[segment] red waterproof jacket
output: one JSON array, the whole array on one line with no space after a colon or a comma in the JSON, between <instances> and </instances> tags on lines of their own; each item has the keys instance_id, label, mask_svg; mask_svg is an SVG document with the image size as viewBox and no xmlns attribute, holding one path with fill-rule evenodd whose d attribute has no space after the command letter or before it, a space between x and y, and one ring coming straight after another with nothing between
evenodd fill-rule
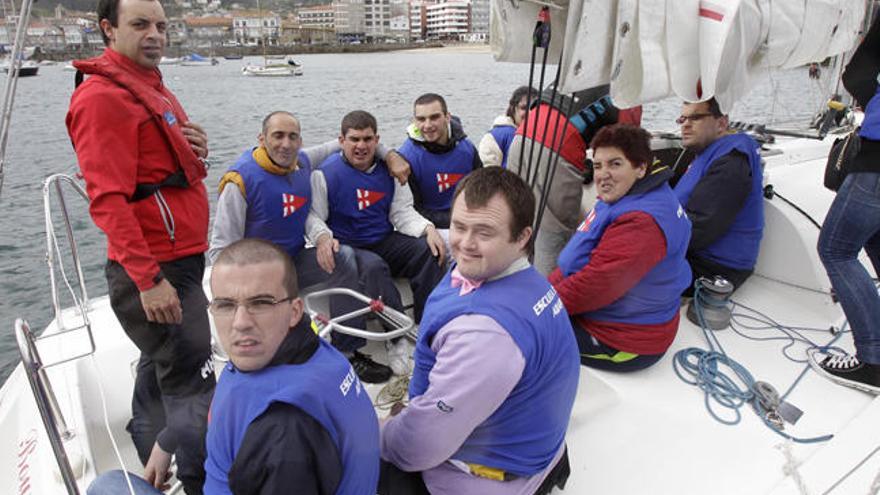
<instances>
[{"instance_id":1,"label":"red waterproof jacket","mask_svg":"<svg viewBox=\"0 0 880 495\"><path fill-rule=\"evenodd\" d=\"M109 259L119 262L141 291L154 287L160 273L159 262L170 261L206 251L209 213L207 195L203 180L206 175L205 167L192 150L181 130L180 124L189 121L186 114L173 94L163 86L161 74L157 69L146 69L108 47L102 56L74 63L76 67L91 76L73 92L66 122L90 200L90 213L95 223L107 236ZM137 184L158 184L181 169L185 174L189 187L163 187L156 193L139 200L132 201Z\"/></svg>"}]
</instances>

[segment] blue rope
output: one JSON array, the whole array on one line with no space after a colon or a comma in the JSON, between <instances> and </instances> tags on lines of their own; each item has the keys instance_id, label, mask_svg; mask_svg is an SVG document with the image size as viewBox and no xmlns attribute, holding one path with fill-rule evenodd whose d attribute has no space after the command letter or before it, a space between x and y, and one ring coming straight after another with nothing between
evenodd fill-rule
<instances>
[{"instance_id":1,"label":"blue rope","mask_svg":"<svg viewBox=\"0 0 880 495\"><path fill-rule=\"evenodd\" d=\"M757 399L756 380L744 366L728 356L714 332L707 327L703 314L703 307L721 308L727 305L726 301L715 300L704 295L702 285L695 281L694 302L697 319L708 344L709 350L692 347L675 352L673 362L674 371L681 380L702 390L707 411L718 422L728 425L738 424L742 418L740 408L746 404L751 404L754 411L768 428L782 437L798 443L812 443L829 441L834 435L826 435L808 438L801 438L790 435L779 429L768 419L768 412ZM751 340L762 341L787 340L782 352L785 358L802 365L806 360L798 360L788 355L788 349L799 343L808 345L808 349L828 350L845 331L846 323L836 336L825 346L820 346L803 335L801 331L829 331L825 329L784 326L758 311L741 304L733 303L734 307L738 306L754 313L758 317L740 313L732 314L731 327L737 334ZM764 324L756 327L742 326L751 330L778 329L784 335L773 337L752 337L738 330L734 324L740 318ZM808 364L780 398L784 400L795 388L810 368ZM719 406L732 412L732 418L721 417L716 410Z\"/></svg>"}]
</instances>

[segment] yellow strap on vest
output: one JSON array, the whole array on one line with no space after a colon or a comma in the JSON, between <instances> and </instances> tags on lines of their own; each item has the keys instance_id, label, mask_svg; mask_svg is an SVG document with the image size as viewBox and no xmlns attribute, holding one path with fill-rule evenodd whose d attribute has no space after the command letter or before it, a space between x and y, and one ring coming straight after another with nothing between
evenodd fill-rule
<instances>
[{"instance_id":1,"label":"yellow strap on vest","mask_svg":"<svg viewBox=\"0 0 880 495\"><path fill-rule=\"evenodd\" d=\"M499 469L472 463L467 463L471 473L472 474L479 477L499 481L505 481L505 473L503 470Z\"/></svg>"}]
</instances>

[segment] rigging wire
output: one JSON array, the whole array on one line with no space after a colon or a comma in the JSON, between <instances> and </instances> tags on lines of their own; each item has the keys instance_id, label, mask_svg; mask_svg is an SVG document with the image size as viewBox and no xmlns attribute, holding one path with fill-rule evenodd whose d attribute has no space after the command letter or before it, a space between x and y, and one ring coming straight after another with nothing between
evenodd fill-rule
<instances>
[{"instance_id":1,"label":"rigging wire","mask_svg":"<svg viewBox=\"0 0 880 495\"><path fill-rule=\"evenodd\" d=\"M6 151L12 111L20 72L22 54L26 31L30 19L33 0L23 0L18 21L12 50L10 54L10 63L6 83L2 108L0 112L0 194L2 194L4 179L4 165L6 161Z\"/></svg>"}]
</instances>

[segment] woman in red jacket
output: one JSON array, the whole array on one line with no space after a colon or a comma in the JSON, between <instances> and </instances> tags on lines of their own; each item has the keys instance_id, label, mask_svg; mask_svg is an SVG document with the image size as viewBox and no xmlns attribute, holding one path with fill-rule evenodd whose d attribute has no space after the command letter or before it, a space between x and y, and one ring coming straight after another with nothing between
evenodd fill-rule
<instances>
[{"instance_id":1,"label":"woman in red jacket","mask_svg":"<svg viewBox=\"0 0 880 495\"><path fill-rule=\"evenodd\" d=\"M664 354L674 339L679 323L679 295L690 282L691 272L685 257L692 226L668 184L671 170L653 165L649 133L640 127L618 124L602 128L592 140L594 177L599 200L558 257L558 267L549 278L571 316L583 364L595 368L623 371L643 369L657 362Z\"/></svg>"}]
</instances>

